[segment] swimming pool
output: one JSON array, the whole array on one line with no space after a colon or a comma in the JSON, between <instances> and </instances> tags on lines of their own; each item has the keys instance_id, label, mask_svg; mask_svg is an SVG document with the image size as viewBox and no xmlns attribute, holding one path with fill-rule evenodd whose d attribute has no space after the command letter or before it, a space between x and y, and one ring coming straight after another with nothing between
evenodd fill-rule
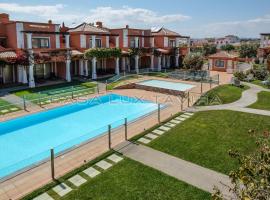
<instances>
[{"instance_id":1,"label":"swimming pool","mask_svg":"<svg viewBox=\"0 0 270 200\"><path fill-rule=\"evenodd\" d=\"M124 123L124 118L127 118L128 122L132 121L157 109L158 105L152 102L115 94L111 94L101 97L91 99L82 103L75 103L58 108L22 117L12 120L0 123L0 177L3 177L43 160L49 157L51 148L54 148L55 153L59 153L83 142L101 135L106 132L109 124L114 128L118 127Z\"/></svg>"},{"instance_id":2,"label":"swimming pool","mask_svg":"<svg viewBox=\"0 0 270 200\"><path fill-rule=\"evenodd\" d=\"M167 81L159 80L148 80L141 82L135 84L146 86L159 88L172 90L181 91L185 91L193 88L196 85L182 83L176 82Z\"/></svg>"}]
</instances>

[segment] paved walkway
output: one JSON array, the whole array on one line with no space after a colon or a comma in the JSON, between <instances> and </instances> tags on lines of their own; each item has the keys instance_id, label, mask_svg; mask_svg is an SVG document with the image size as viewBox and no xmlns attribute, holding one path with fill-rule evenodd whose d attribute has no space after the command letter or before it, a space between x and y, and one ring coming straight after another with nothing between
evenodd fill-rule
<instances>
[{"instance_id":1,"label":"paved walkway","mask_svg":"<svg viewBox=\"0 0 270 200\"><path fill-rule=\"evenodd\" d=\"M215 185L221 190L225 197L231 197L230 193L225 185L230 185L230 181L228 176L192 163L175 157L167 154L142 145L139 145L128 142L126 142L116 146L115 150L121 153L125 156L129 158L137 161L143 164L151 167L182 181L208 192L212 193Z\"/></svg>"},{"instance_id":2,"label":"paved walkway","mask_svg":"<svg viewBox=\"0 0 270 200\"><path fill-rule=\"evenodd\" d=\"M13 94L6 94L1 97L0 98L6 101L23 109L24 109L24 106L23 99ZM26 100L26 105L29 109L29 107L32 108L39 108L37 109L41 108L37 105L31 102Z\"/></svg>"},{"instance_id":3,"label":"paved walkway","mask_svg":"<svg viewBox=\"0 0 270 200\"><path fill-rule=\"evenodd\" d=\"M255 109L249 108L245 108L252 104L256 102L258 98L258 93L262 91L266 91L270 92L270 90L261 87L250 83L243 83L246 85L250 87L250 89L246 90L242 93L242 97L237 101L232 103L220 105L210 106L192 107L187 109L187 111L194 112L202 111L215 110L231 110L236 111L249 113L262 115L269 116L270 116L270 111Z\"/></svg>"}]
</instances>

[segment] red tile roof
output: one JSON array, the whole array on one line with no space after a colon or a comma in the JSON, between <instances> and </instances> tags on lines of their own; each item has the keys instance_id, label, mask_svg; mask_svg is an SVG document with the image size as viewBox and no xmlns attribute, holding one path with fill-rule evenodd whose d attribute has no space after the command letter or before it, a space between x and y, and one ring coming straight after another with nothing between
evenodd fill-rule
<instances>
[{"instance_id":1,"label":"red tile roof","mask_svg":"<svg viewBox=\"0 0 270 200\"><path fill-rule=\"evenodd\" d=\"M227 51L220 51L222 52L218 52L209 56L209 58L238 58L239 56L235 54L226 52Z\"/></svg>"},{"instance_id":2,"label":"red tile roof","mask_svg":"<svg viewBox=\"0 0 270 200\"><path fill-rule=\"evenodd\" d=\"M181 36L181 35L175 32L168 29L161 27L163 28L157 29L152 29L152 35L167 36Z\"/></svg>"},{"instance_id":3,"label":"red tile roof","mask_svg":"<svg viewBox=\"0 0 270 200\"><path fill-rule=\"evenodd\" d=\"M70 32L82 32L97 33L102 33L107 34L105 33L109 34L109 31L104 28L99 28L91 24L85 23L83 23L74 28L71 28L67 31Z\"/></svg>"},{"instance_id":4,"label":"red tile roof","mask_svg":"<svg viewBox=\"0 0 270 200\"><path fill-rule=\"evenodd\" d=\"M15 52L9 49L3 48L5 47L0 46L0 58L15 58L17 56Z\"/></svg>"}]
</instances>

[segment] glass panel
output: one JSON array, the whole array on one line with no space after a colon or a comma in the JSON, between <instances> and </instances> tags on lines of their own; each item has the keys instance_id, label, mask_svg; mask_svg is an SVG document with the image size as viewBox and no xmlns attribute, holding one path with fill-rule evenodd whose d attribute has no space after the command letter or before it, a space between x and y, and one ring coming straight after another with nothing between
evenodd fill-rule
<instances>
[{"instance_id":1,"label":"glass panel","mask_svg":"<svg viewBox=\"0 0 270 200\"><path fill-rule=\"evenodd\" d=\"M130 41L130 46L131 48L135 48L135 39L133 37Z\"/></svg>"},{"instance_id":2,"label":"glass panel","mask_svg":"<svg viewBox=\"0 0 270 200\"><path fill-rule=\"evenodd\" d=\"M32 47L35 48L39 48L39 42L37 38L32 38Z\"/></svg>"},{"instance_id":3,"label":"glass panel","mask_svg":"<svg viewBox=\"0 0 270 200\"><path fill-rule=\"evenodd\" d=\"M35 48L49 48L49 38L32 38L32 47Z\"/></svg>"},{"instance_id":4,"label":"glass panel","mask_svg":"<svg viewBox=\"0 0 270 200\"><path fill-rule=\"evenodd\" d=\"M97 48L101 48L102 47L101 43L101 39L96 39L95 43Z\"/></svg>"},{"instance_id":5,"label":"glass panel","mask_svg":"<svg viewBox=\"0 0 270 200\"><path fill-rule=\"evenodd\" d=\"M217 67L224 68L224 61L222 60L216 60L215 65Z\"/></svg>"}]
</instances>

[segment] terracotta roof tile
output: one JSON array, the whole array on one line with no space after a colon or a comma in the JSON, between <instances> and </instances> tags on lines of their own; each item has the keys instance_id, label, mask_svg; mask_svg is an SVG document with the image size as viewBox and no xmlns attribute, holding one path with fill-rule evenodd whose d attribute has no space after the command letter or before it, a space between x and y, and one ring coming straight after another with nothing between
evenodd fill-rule
<instances>
[{"instance_id":1,"label":"terracotta roof tile","mask_svg":"<svg viewBox=\"0 0 270 200\"><path fill-rule=\"evenodd\" d=\"M3 51L1 52L0 53L0 58L15 58L17 56L15 52L11 51Z\"/></svg>"},{"instance_id":2,"label":"terracotta roof tile","mask_svg":"<svg viewBox=\"0 0 270 200\"><path fill-rule=\"evenodd\" d=\"M83 32L98 33L109 33L109 31L104 28L99 28L93 25L87 23L83 23L74 28L70 28L68 31L69 32Z\"/></svg>"},{"instance_id":3,"label":"terracotta roof tile","mask_svg":"<svg viewBox=\"0 0 270 200\"><path fill-rule=\"evenodd\" d=\"M235 58L240 57L238 55L231 53L229 53L225 51L220 51L222 52L218 52L209 56L209 58Z\"/></svg>"},{"instance_id":4,"label":"terracotta roof tile","mask_svg":"<svg viewBox=\"0 0 270 200\"><path fill-rule=\"evenodd\" d=\"M163 28L157 29L152 29L152 35L169 36L181 36L181 35L175 32L168 29L161 27Z\"/></svg>"}]
</instances>

